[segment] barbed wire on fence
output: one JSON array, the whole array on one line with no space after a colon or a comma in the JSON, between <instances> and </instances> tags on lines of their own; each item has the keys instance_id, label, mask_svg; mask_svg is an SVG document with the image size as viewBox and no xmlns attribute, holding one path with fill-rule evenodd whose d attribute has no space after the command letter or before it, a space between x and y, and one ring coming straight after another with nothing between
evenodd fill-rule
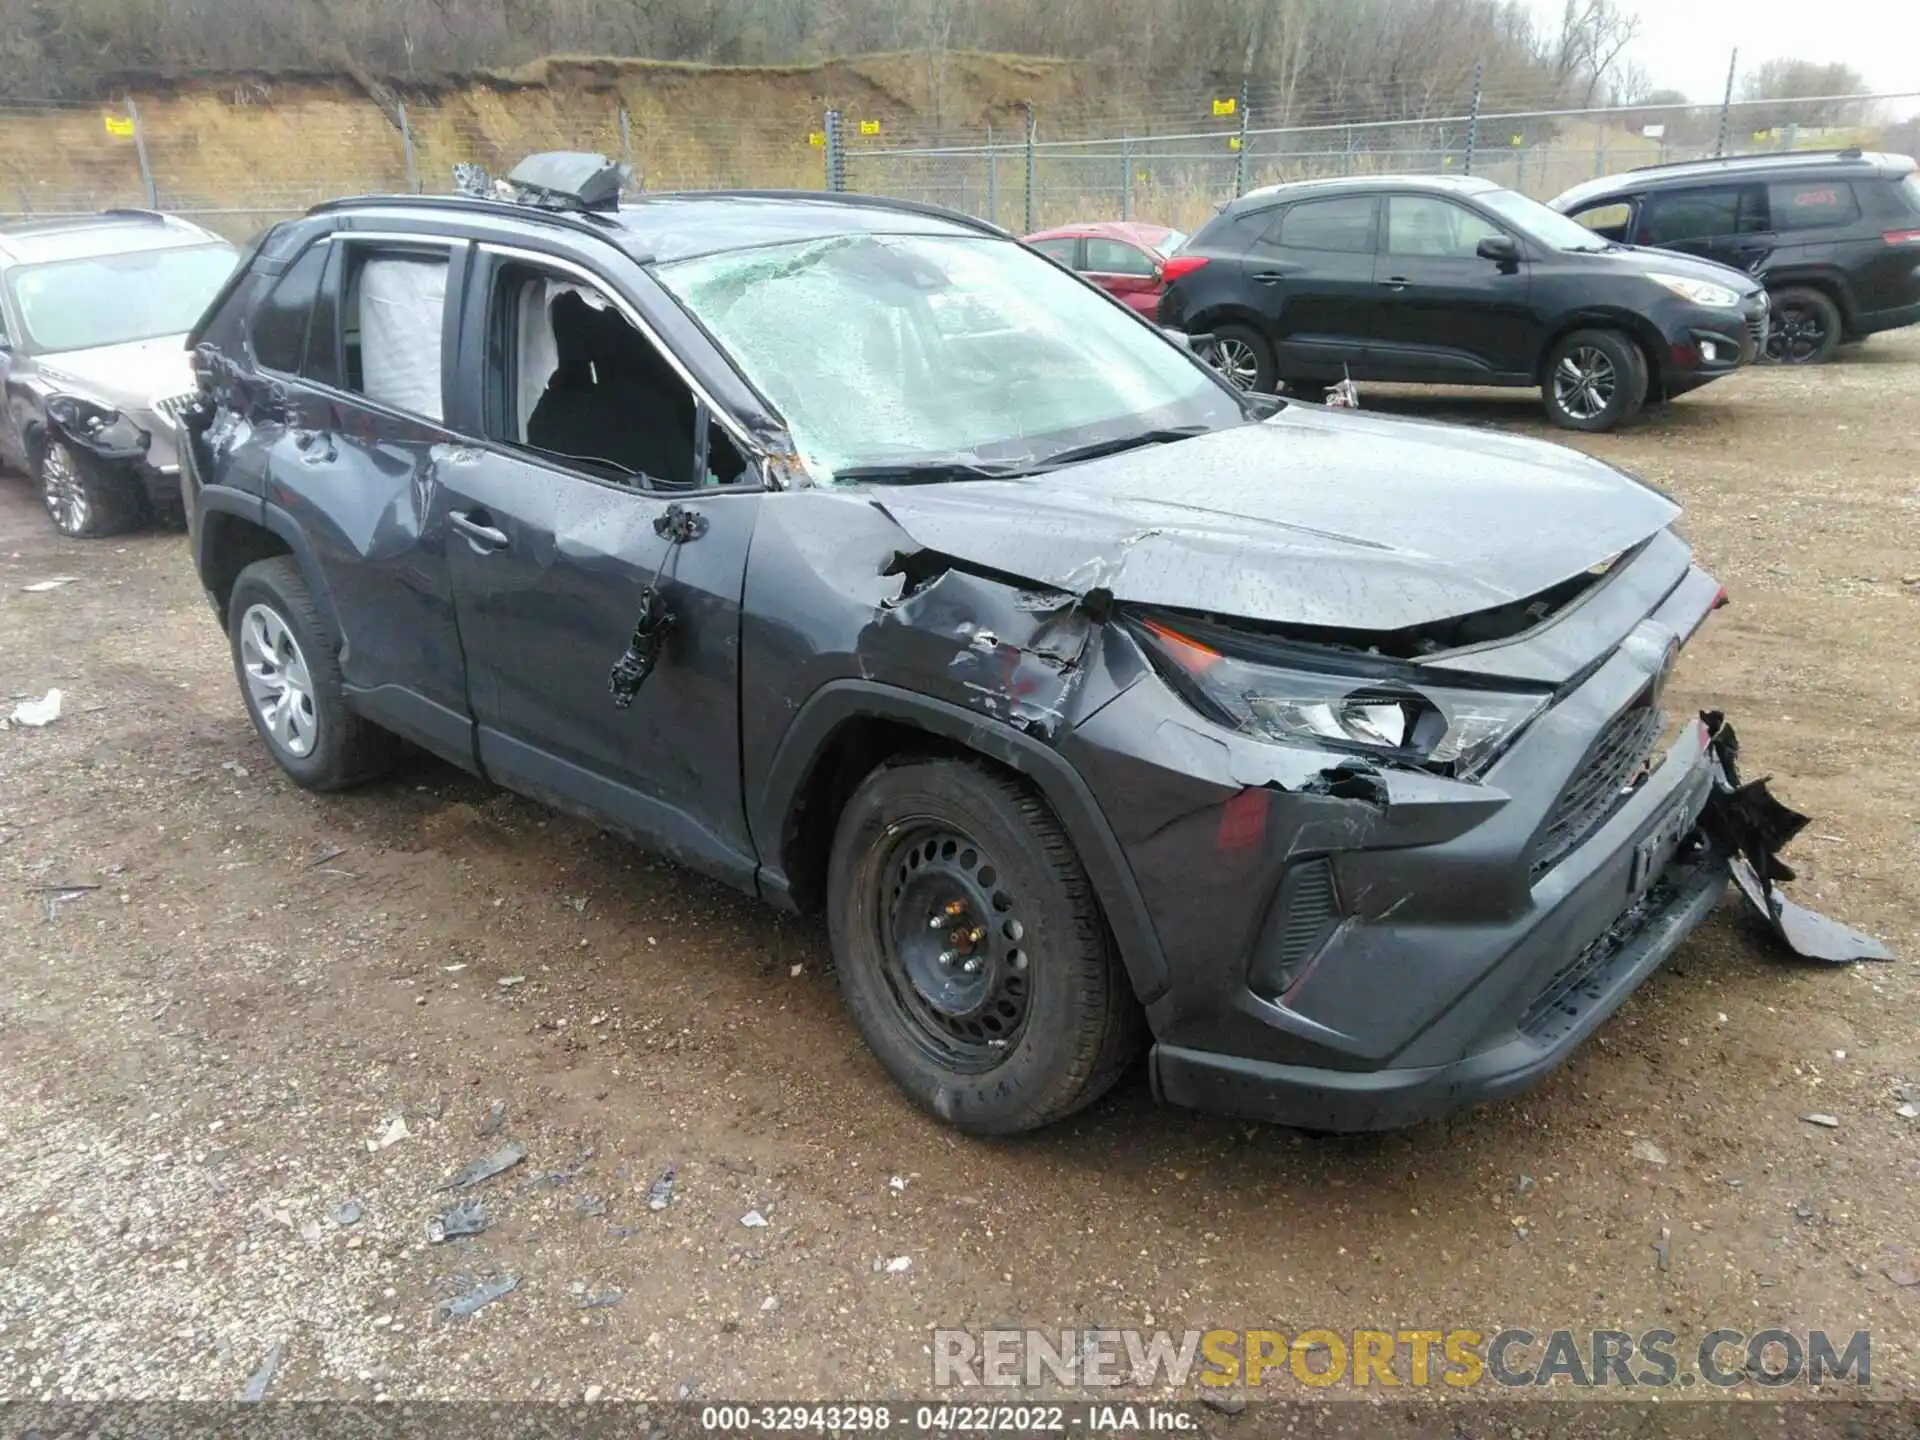
<instances>
[{"instance_id":1,"label":"barbed wire on fence","mask_svg":"<svg viewBox=\"0 0 1920 1440\"><path fill-rule=\"evenodd\" d=\"M1563 105L1547 86L1503 80L1477 89L1371 84L1344 100L1263 83L1228 92L1075 94L1046 104L1008 101L976 108L962 123L936 91L932 113L865 97L839 106L837 123L786 95L753 116L683 113L643 90L473 89L377 99L334 91L196 91L95 102L0 100L0 216L71 214L132 205L191 215L236 236L344 194L451 190L453 165L473 162L499 174L534 150L597 150L628 162L644 191L732 188L845 188L944 204L1019 230L1084 217L1150 218L1190 230L1224 201L1256 185L1315 177L1387 172L1476 173L1543 199L1595 174L1679 159L1850 142L1869 137L1891 102L1920 102L1920 93L1596 107Z\"/></svg>"}]
</instances>

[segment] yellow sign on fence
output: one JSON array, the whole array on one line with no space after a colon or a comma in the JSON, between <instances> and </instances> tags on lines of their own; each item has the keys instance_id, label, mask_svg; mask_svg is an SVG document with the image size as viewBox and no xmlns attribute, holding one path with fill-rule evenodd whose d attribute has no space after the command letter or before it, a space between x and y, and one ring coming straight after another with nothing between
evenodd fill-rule
<instances>
[{"instance_id":1,"label":"yellow sign on fence","mask_svg":"<svg viewBox=\"0 0 1920 1440\"><path fill-rule=\"evenodd\" d=\"M106 131L111 135L128 138L134 137L136 130L135 124L132 118L107 114L103 116Z\"/></svg>"},{"instance_id":2,"label":"yellow sign on fence","mask_svg":"<svg viewBox=\"0 0 1920 1440\"><path fill-rule=\"evenodd\" d=\"M1215 98L1212 103L1212 112L1214 116L1231 116L1237 112L1237 99L1233 97L1225 97L1223 98Z\"/></svg>"},{"instance_id":3,"label":"yellow sign on fence","mask_svg":"<svg viewBox=\"0 0 1920 1440\"><path fill-rule=\"evenodd\" d=\"M1231 151L1238 151L1242 149L1242 138L1236 135L1228 137L1228 146Z\"/></svg>"},{"instance_id":4,"label":"yellow sign on fence","mask_svg":"<svg viewBox=\"0 0 1920 1440\"><path fill-rule=\"evenodd\" d=\"M861 120L860 125L860 133L864 136L879 135L881 131L881 123L877 120Z\"/></svg>"},{"instance_id":5,"label":"yellow sign on fence","mask_svg":"<svg viewBox=\"0 0 1920 1440\"><path fill-rule=\"evenodd\" d=\"M824 149L826 144L826 134L822 131L810 132L808 137L809 143L813 148Z\"/></svg>"}]
</instances>

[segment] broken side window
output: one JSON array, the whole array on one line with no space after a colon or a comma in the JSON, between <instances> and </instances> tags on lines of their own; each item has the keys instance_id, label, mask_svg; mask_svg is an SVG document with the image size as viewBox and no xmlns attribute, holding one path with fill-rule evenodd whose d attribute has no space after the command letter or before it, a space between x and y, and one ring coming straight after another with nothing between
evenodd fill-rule
<instances>
[{"instance_id":1,"label":"broken side window","mask_svg":"<svg viewBox=\"0 0 1920 1440\"><path fill-rule=\"evenodd\" d=\"M489 318L488 369L484 421L487 437L603 479L647 489L684 490L739 482L747 470L743 458L723 429L708 422L685 381L607 295L594 287L536 266L512 263L496 269Z\"/></svg>"},{"instance_id":2,"label":"broken side window","mask_svg":"<svg viewBox=\"0 0 1920 1440\"><path fill-rule=\"evenodd\" d=\"M326 263L328 248L324 243L311 245L269 290L256 307L251 328L251 343L256 363L262 368L288 374L300 373L310 319Z\"/></svg>"},{"instance_id":3,"label":"broken side window","mask_svg":"<svg viewBox=\"0 0 1920 1440\"><path fill-rule=\"evenodd\" d=\"M439 422L443 417L442 342L448 260L444 252L392 251L354 247L349 254L341 324L345 387L378 404Z\"/></svg>"}]
</instances>

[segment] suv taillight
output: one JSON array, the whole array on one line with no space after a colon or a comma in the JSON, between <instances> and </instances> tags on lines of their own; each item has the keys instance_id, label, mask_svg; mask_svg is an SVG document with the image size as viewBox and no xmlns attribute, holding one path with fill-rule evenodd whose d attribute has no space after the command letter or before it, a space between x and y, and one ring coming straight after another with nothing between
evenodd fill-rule
<instances>
[{"instance_id":1,"label":"suv taillight","mask_svg":"<svg viewBox=\"0 0 1920 1440\"><path fill-rule=\"evenodd\" d=\"M1199 256L1174 256L1165 261L1162 270L1162 279L1169 284L1206 266L1209 262L1209 257Z\"/></svg>"},{"instance_id":2,"label":"suv taillight","mask_svg":"<svg viewBox=\"0 0 1920 1440\"><path fill-rule=\"evenodd\" d=\"M1887 231L1883 235L1883 240L1890 245L1920 244L1920 229Z\"/></svg>"}]
</instances>

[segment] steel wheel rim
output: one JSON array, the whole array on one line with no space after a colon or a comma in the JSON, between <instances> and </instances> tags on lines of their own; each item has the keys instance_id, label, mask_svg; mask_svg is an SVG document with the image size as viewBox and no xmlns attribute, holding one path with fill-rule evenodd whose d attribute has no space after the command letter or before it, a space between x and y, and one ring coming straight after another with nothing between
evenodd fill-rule
<instances>
[{"instance_id":1,"label":"steel wheel rim","mask_svg":"<svg viewBox=\"0 0 1920 1440\"><path fill-rule=\"evenodd\" d=\"M1253 390L1257 385L1259 370L1258 360L1251 346L1246 342L1230 338L1212 342L1208 348L1208 361L1235 387L1242 390Z\"/></svg>"},{"instance_id":2,"label":"steel wheel rim","mask_svg":"<svg viewBox=\"0 0 1920 1440\"><path fill-rule=\"evenodd\" d=\"M275 746L295 759L311 755L317 741L319 724L309 666L290 627L276 611L264 604L254 604L242 615L240 648L250 704L261 727Z\"/></svg>"},{"instance_id":3,"label":"steel wheel rim","mask_svg":"<svg viewBox=\"0 0 1920 1440\"><path fill-rule=\"evenodd\" d=\"M897 825L889 834L878 872L882 882L877 914L887 985L897 1012L916 1045L937 1064L962 1073L982 1073L1000 1065L1024 1029L1030 1007L1031 960L1015 897L986 849L951 825L931 819Z\"/></svg>"},{"instance_id":4,"label":"steel wheel rim","mask_svg":"<svg viewBox=\"0 0 1920 1440\"><path fill-rule=\"evenodd\" d=\"M1562 357L1554 370L1554 398L1564 413L1578 420L1592 420L1603 414L1613 402L1618 389L1618 375L1612 360L1596 346L1580 346Z\"/></svg>"},{"instance_id":5,"label":"steel wheel rim","mask_svg":"<svg viewBox=\"0 0 1920 1440\"><path fill-rule=\"evenodd\" d=\"M1798 306L1790 306L1777 312L1767 337L1766 352L1769 359L1775 363L1796 364L1807 363L1816 355L1826 339L1826 329L1816 311Z\"/></svg>"},{"instance_id":6,"label":"steel wheel rim","mask_svg":"<svg viewBox=\"0 0 1920 1440\"><path fill-rule=\"evenodd\" d=\"M90 504L80 477L77 463L66 445L55 443L47 452L42 462L42 481L43 499L53 523L64 534L77 535L83 532L90 518Z\"/></svg>"}]
</instances>

